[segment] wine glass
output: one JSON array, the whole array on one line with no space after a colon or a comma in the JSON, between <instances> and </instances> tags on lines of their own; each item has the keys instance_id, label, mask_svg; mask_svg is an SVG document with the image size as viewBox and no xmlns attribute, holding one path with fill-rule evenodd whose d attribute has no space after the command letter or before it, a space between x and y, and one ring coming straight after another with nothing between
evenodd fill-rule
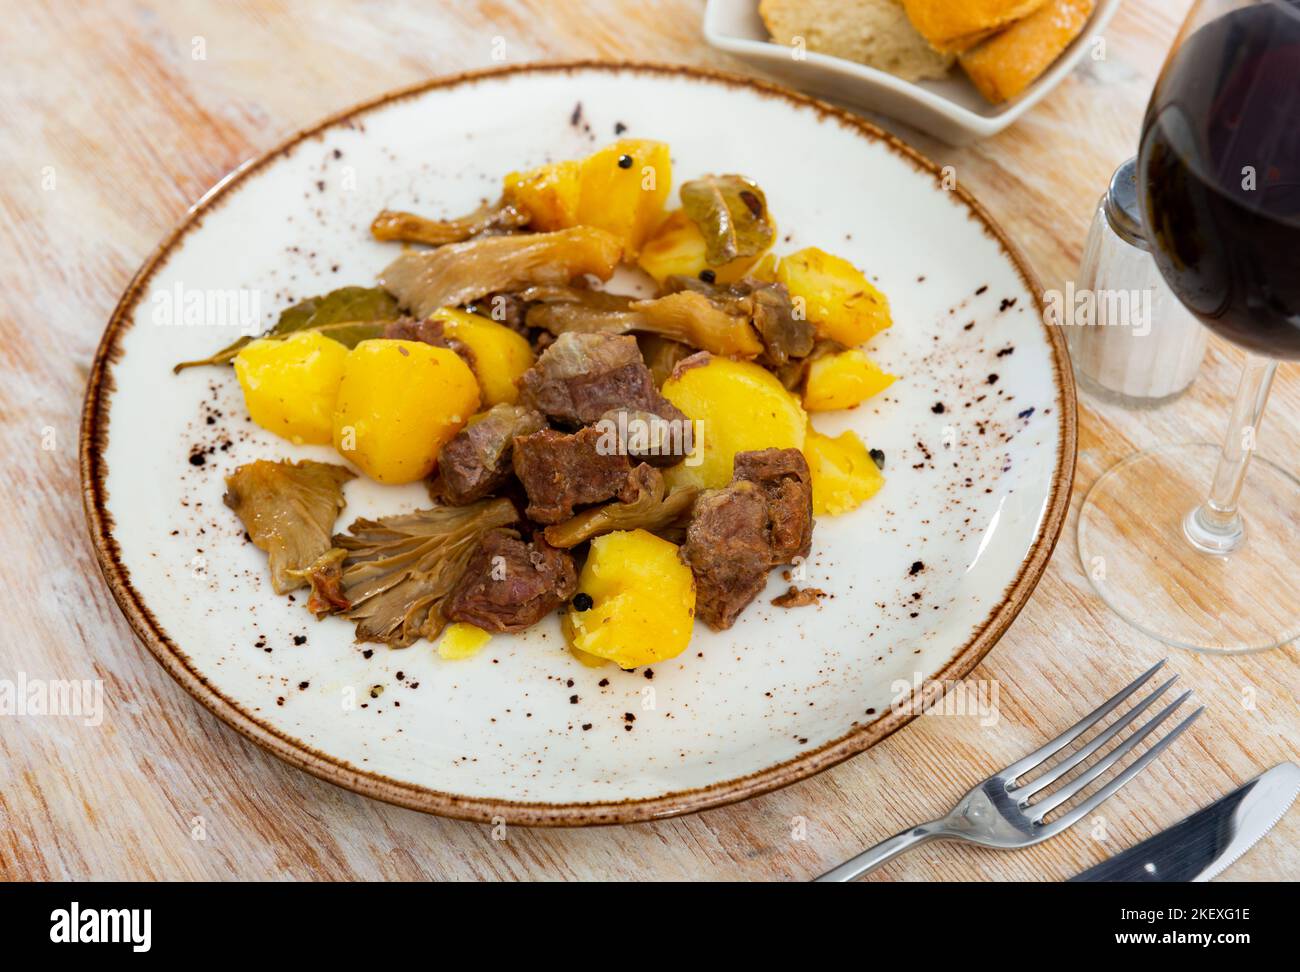
<instances>
[{"instance_id":1,"label":"wine glass","mask_svg":"<svg viewBox=\"0 0 1300 972\"><path fill-rule=\"evenodd\" d=\"M1283 468L1254 455L1264 408L1279 359L1300 360L1300 0L1199 0L1193 6L1157 81L1144 118L1138 161L1139 192L1147 239L1161 274L1180 301L1210 329L1248 352L1224 442L1169 446L1131 456L1103 475L1088 494L1080 511L1078 538L1083 567L1102 599L1134 626L1167 644L1229 654L1275 647L1300 637L1300 482ZM1298 454L1294 446L1282 453L1290 461Z\"/></svg>"}]
</instances>

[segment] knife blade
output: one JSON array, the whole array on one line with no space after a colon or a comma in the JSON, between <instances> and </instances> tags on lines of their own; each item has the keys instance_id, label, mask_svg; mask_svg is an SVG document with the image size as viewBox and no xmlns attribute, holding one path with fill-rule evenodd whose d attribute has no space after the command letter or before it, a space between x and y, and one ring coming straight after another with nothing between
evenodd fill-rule
<instances>
[{"instance_id":1,"label":"knife blade","mask_svg":"<svg viewBox=\"0 0 1300 972\"><path fill-rule=\"evenodd\" d=\"M1300 791L1300 767L1287 761L1276 766L1164 831L1073 877L1069 881L1090 882L1205 882L1218 875L1257 842L1284 816Z\"/></svg>"}]
</instances>

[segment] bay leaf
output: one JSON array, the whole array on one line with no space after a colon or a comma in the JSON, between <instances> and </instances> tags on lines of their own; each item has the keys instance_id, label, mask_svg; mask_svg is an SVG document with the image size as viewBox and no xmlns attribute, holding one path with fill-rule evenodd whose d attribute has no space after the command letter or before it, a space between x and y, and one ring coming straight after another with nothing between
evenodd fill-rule
<instances>
[{"instance_id":1,"label":"bay leaf","mask_svg":"<svg viewBox=\"0 0 1300 972\"><path fill-rule=\"evenodd\" d=\"M771 245L775 231L767 209L765 195L754 181L744 176L732 175L707 175L683 184L680 191L684 212L698 227L706 243L706 262L712 267L722 266L737 258L759 255Z\"/></svg>"},{"instance_id":2,"label":"bay leaf","mask_svg":"<svg viewBox=\"0 0 1300 972\"><path fill-rule=\"evenodd\" d=\"M400 316L396 299L382 288L347 286L320 296L307 298L282 311L276 323L262 338L281 338L304 331L319 331L351 348L362 340L382 336L384 325ZM249 336L244 336L206 359L182 362L173 367L174 374L194 366L230 363L241 349L254 339Z\"/></svg>"}]
</instances>

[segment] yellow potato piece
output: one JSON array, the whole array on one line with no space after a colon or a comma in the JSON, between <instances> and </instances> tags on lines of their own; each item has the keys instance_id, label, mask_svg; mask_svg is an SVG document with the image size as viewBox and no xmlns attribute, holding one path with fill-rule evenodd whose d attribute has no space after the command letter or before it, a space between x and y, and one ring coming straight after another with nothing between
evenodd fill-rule
<instances>
[{"instance_id":1,"label":"yellow potato piece","mask_svg":"<svg viewBox=\"0 0 1300 972\"><path fill-rule=\"evenodd\" d=\"M662 223L664 206L671 188L671 159L668 145L653 140L622 139L581 160L565 160L506 175L504 182L504 198L530 213L530 228L546 232L582 225L607 230L623 245L625 258L634 262L645 239Z\"/></svg>"},{"instance_id":2,"label":"yellow potato piece","mask_svg":"<svg viewBox=\"0 0 1300 972\"><path fill-rule=\"evenodd\" d=\"M772 283L777 282L777 275L776 270L780 258L768 250L749 271L748 276L763 282Z\"/></svg>"},{"instance_id":3,"label":"yellow potato piece","mask_svg":"<svg viewBox=\"0 0 1300 972\"><path fill-rule=\"evenodd\" d=\"M608 664L608 660L604 658L579 650L570 645L569 648L570 653L584 666L593 668L600 667Z\"/></svg>"},{"instance_id":4,"label":"yellow potato piece","mask_svg":"<svg viewBox=\"0 0 1300 972\"><path fill-rule=\"evenodd\" d=\"M471 369L452 351L413 341L378 339L360 342L346 357L333 418L333 433L335 448L370 477L382 483L397 484L417 481L434 471L439 450L479 408L479 388Z\"/></svg>"},{"instance_id":5,"label":"yellow potato piece","mask_svg":"<svg viewBox=\"0 0 1300 972\"><path fill-rule=\"evenodd\" d=\"M864 343L892 324L888 300L860 271L847 261L814 247L810 247L779 259L775 268L775 279L786 285L794 302L796 314L802 308L807 320L816 325L819 335L850 347Z\"/></svg>"},{"instance_id":6,"label":"yellow potato piece","mask_svg":"<svg viewBox=\"0 0 1300 972\"><path fill-rule=\"evenodd\" d=\"M663 208L671 187L671 160L667 143L647 140L623 139L592 154L581 162L581 187L576 217L577 224L605 229L623 242L625 259L634 262L644 241L663 219Z\"/></svg>"},{"instance_id":7,"label":"yellow potato piece","mask_svg":"<svg viewBox=\"0 0 1300 972\"><path fill-rule=\"evenodd\" d=\"M332 416L348 350L343 344L313 332L303 332L284 339L257 339L245 346L234 359L234 367L250 416L259 426L296 444L326 444L332 439Z\"/></svg>"},{"instance_id":8,"label":"yellow potato piece","mask_svg":"<svg viewBox=\"0 0 1300 972\"><path fill-rule=\"evenodd\" d=\"M584 664L590 664L585 655L611 661L628 670L675 657L685 650L692 636L696 590L691 570L678 559L678 546L641 529L606 534L594 539L578 582L578 591L591 597L593 605L584 612L570 605L562 624L570 647Z\"/></svg>"},{"instance_id":9,"label":"yellow potato piece","mask_svg":"<svg viewBox=\"0 0 1300 972\"><path fill-rule=\"evenodd\" d=\"M804 408L810 411L822 411L850 408L877 394L894 383L896 376L883 371L860 350L851 349L840 353L818 357L810 363L803 397Z\"/></svg>"},{"instance_id":10,"label":"yellow potato piece","mask_svg":"<svg viewBox=\"0 0 1300 972\"><path fill-rule=\"evenodd\" d=\"M433 317L443 322L444 334L462 342L472 351L474 359L473 371L479 383L485 408L501 403L515 404L519 394L515 381L534 364L534 356L530 345L524 337L504 325L483 316L451 308L442 308L434 312Z\"/></svg>"},{"instance_id":11,"label":"yellow potato piece","mask_svg":"<svg viewBox=\"0 0 1300 972\"><path fill-rule=\"evenodd\" d=\"M796 397L786 390L773 374L757 364L713 356L703 365L688 367L666 380L661 393L695 423L697 440L702 432L703 449L696 443L697 454L665 471L670 486L691 485L702 488L720 488L731 481L735 453L768 448L803 448L808 417Z\"/></svg>"},{"instance_id":12,"label":"yellow potato piece","mask_svg":"<svg viewBox=\"0 0 1300 972\"><path fill-rule=\"evenodd\" d=\"M706 242L697 225L681 210L675 210L668 215L641 249L638 265L660 284L670 275L697 276L706 269L713 269L716 283L729 284L739 280L762 259L763 254L735 258L722 266L709 268L706 258Z\"/></svg>"},{"instance_id":13,"label":"yellow potato piece","mask_svg":"<svg viewBox=\"0 0 1300 972\"><path fill-rule=\"evenodd\" d=\"M437 644L437 650L440 657L445 660L460 660L473 657L484 647L491 637L489 632L467 623L455 622L445 628Z\"/></svg>"},{"instance_id":14,"label":"yellow potato piece","mask_svg":"<svg viewBox=\"0 0 1300 972\"><path fill-rule=\"evenodd\" d=\"M553 231L577 225L577 217L580 188L581 163L574 159L540 166L523 172L512 172L505 177L504 194L507 201L527 211L530 216L530 228L540 231Z\"/></svg>"},{"instance_id":15,"label":"yellow potato piece","mask_svg":"<svg viewBox=\"0 0 1300 972\"><path fill-rule=\"evenodd\" d=\"M811 473L814 513L820 515L838 515L855 509L877 492L884 485L884 478L865 446L854 432L846 431L837 437L826 436L810 428L802 448Z\"/></svg>"}]
</instances>

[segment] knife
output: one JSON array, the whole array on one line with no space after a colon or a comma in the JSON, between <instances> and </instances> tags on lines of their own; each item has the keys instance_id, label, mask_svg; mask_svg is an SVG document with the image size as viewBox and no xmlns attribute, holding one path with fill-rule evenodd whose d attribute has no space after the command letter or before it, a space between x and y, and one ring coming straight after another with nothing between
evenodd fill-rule
<instances>
[{"instance_id":1,"label":"knife","mask_svg":"<svg viewBox=\"0 0 1300 972\"><path fill-rule=\"evenodd\" d=\"M1218 875L1263 837L1285 814L1300 791L1300 767L1287 761L1278 765L1162 832L1073 877L1070 881L1093 882L1205 882Z\"/></svg>"}]
</instances>

